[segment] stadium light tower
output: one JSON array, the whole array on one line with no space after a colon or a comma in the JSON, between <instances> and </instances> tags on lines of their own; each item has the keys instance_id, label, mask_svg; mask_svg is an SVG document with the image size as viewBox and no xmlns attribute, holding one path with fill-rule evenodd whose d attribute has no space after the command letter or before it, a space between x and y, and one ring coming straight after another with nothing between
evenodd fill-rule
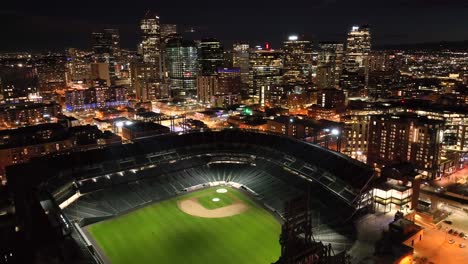
<instances>
[{"instance_id":1,"label":"stadium light tower","mask_svg":"<svg viewBox=\"0 0 468 264\"><path fill-rule=\"evenodd\" d=\"M335 128L331 130L331 134L335 136L338 136L340 133L341 132L337 129Z\"/></svg>"}]
</instances>

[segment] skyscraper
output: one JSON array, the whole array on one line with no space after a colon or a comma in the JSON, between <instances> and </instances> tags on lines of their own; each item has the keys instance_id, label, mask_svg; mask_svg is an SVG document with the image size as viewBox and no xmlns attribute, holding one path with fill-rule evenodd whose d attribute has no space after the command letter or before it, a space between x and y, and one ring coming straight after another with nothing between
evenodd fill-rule
<instances>
[{"instance_id":1,"label":"skyscraper","mask_svg":"<svg viewBox=\"0 0 468 264\"><path fill-rule=\"evenodd\" d=\"M163 41L166 40L172 35L178 34L177 33L177 25L175 24L161 24L161 42L165 42Z\"/></svg>"},{"instance_id":2,"label":"skyscraper","mask_svg":"<svg viewBox=\"0 0 468 264\"><path fill-rule=\"evenodd\" d=\"M196 43L194 41L184 40L180 38L174 38L168 41L166 46L166 50L168 62L168 67L170 84L172 96L175 97L190 98L196 94L196 82L198 71L198 56Z\"/></svg>"},{"instance_id":3,"label":"skyscraper","mask_svg":"<svg viewBox=\"0 0 468 264\"><path fill-rule=\"evenodd\" d=\"M253 99L254 103L258 103L263 106L266 102L266 95L272 91L277 90L278 86L282 86L282 75L283 69L282 52L270 49L268 43L264 49L260 49L253 50L250 54L250 77L252 84L249 88L249 96Z\"/></svg>"},{"instance_id":4,"label":"skyscraper","mask_svg":"<svg viewBox=\"0 0 468 264\"><path fill-rule=\"evenodd\" d=\"M306 85L311 83L312 69L312 56L313 52L312 43L308 40L302 39L301 37L294 35L288 36L288 40L283 43L284 57L284 84L287 86Z\"/></svg>"},{"instance_id":5,"label":"skyscraper","mask_svg":"<svg viewBox=\"0 0 468 264\"><path fill-rule=\"evenodd\" d=\"M318 88L321 89L333 87L338 86L342 71L343 67L344 45L340 43L319 43L318 62L316 80Z\"/></svg>"},{"instance_id":6,"label":"skyscraper","mask_svg":"<svg viewBox=\"0 0 468 264\"><path fill-rule=\"evenodd\" d=\"M371 35L369 26L353 26L351 30L348 34L345 55L344 70L342 76L341 86L345 89L348 90L351 95L364 95L363 89L367 88L369 68L369 56L371 49Z\"/></svg>"},{"instance_id":7,"label":"skyscraper","mask_svg":"<svg viewBox=\"0 0 468 264\"><path fill-rule=\"evenodd\" d=\"M153 64L157 66L160 72L161 68L161 31L159 17L155 13L151 11L147 11L140 23L140 27L142 36L142 41L140 45L141 54L143 58L143 62Z\"/></svg>"},{"instance_id":8,"label":"skyscraper","mask_svg":"<svg viewBox=\"0 0 468 264\"><path fill-rule=\"evenodd\" d=\"M120 35L118 29L105 29L100 32L93 32L93 43L94 59L96 63L107 63L111 79L114 79L117 75L116 68L118 64L121 55L120 44Z\"/></svg>"},{"instance_id":9,"label":"skyscraper","mask_svg":"<svg viewBox=\"0 0 468 264\"><path fill-rule=\"evenodd\" d=\"M161 83L158 81L159 75L158 69L153 65L155 64L140 62L131 62L131 80L133 92L135 93L136 99L144 101L167 97L163 91Z\"/></svg>"},{"instance_id":10,"label":"skyscraper","mask_svg":"<svg viewBox=\"0 0 468 264\"><path fill-rule=\"evenodd\" d=\"M27 101L30 94L37 93L38 89L38 82L37 71L33 67L29 67L22 65L14 65L13 67L7 66L0 66L0 103L18 103Z\"/></svg>"},{"instance_id":11,"label":"skyscraper","mask_svg":"<svg viewBox=\"0 0 468 264\"><path fill-rule=\"evenodd\" d=\"M248 87L249 83L249 49L250 47L248 43L242 42L237 43L233 44L233 67L241 68L240 69L241 81L244 87Z\"/></svg>"},{"instance_id":12,"label":"skyscraper","mask_svg":"<svg viewBox=\"0 0 468 264\"><path fill-rule=\"evenodd\" d=\"M177 25L173 24L161 24L161 67L162 77L164 81L164 83L167 78L168 74L168 63L166 51L166 45L168 40L172 38L177 36Z\"/></svg>"},{"instance_id":13,"label":"skyscraper","mask_svg":"<svg viewBox=\"0 0 468 264\"><path fill-rule=\"evenodd\" d=\"M351 31L348 33L346 49L346 56L345 63L344 67L346 71L353 72L363 71L366 72L368 71L369 63L369 57L371 49L371 39L370 30L369 26L353 26Z\"/></svg>"},{"instance_id":14,"label":"skyscraper","mask_svg":"<svg viewBox=\"0 0 468 264\"><path fill-rule=\"evenodd\" d=\"M201 40L199 47L199 57L200 71L201 75L212 75L216 73L217 68L223 67L224 59L224 54L223 47L220 42L216 39L212 38L207 38Z\"/></svg>"},{"instance_id":15,"label":"skyscraper","mask_svg":"<svg viewBox=\"0 0 468 264\"><path fill-rule=\"evenodd\" d=\"M69 83L81 83L79 84L85 83L90 77L90 67L91 57L92 53L79 50L74 48L67 49L67 77Z\"/></svg>"}]
</instances>

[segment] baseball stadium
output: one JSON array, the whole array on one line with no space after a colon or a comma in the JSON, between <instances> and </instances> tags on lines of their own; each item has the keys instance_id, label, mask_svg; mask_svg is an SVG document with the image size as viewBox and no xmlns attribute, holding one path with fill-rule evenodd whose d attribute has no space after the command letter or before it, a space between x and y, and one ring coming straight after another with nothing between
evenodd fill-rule
<instances>
[{"instance_id":1,"label":"baseball stadium","mask_svg":"<svg viewBox=\"0 0 468 264\"><path fill-rule=\"evenodd\" d=\"M371 203L370 194L374 173L370 167L337 153L309 143L282 136L242 130L229 129L217 131L194 132L179 135L171 134L143 139L127 144L45 158L9 168L9 184L15 189L14 195L21 231L30 235L30 244L57 242L67 251L62 256L66 263L110 263L114 264L147 263L275 263L284 252L281 245L282 226L289 220L284 204L300 196L306 197L314 239L333 248L333 255L348 250L354 241L352 220L366 210ZM34 215L34 221L28 220Z\"/></svg>"}]
</instances>

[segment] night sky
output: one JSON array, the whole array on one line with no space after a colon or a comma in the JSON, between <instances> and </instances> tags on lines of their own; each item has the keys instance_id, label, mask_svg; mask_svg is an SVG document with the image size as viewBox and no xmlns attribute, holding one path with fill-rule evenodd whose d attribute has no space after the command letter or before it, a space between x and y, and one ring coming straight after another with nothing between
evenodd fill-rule
<instances>
[{"instance_id":1,"label":"night sky","mask_svg":"<svg viewBox=\"0 0 468 264\"><path fill-rule=\"evenodd\" d=\"M374 45L468 40L468 0L298 0L277 1L249 0L200 1L174 0L167 1L155 0L130 0L126 1L108 0L55 1L51 0L24 0L8 5L3 2L0 11L0 51L31 51L62 50L67 47L90 48L91 43L90 36L92 31L104 28L118 28L121 33L122 47L134 49L139 39L138 22L148 8L160 14L162 23L175 23L182 29L193 27L199 31L200 35L218 38L227 45L237 40L248 40L252 45L268 41L277 47L286 36L292 33L304 34L309 37L319 40L345 41L346 33L353 24L371 24Z\"/></svg>"}]
</instances>

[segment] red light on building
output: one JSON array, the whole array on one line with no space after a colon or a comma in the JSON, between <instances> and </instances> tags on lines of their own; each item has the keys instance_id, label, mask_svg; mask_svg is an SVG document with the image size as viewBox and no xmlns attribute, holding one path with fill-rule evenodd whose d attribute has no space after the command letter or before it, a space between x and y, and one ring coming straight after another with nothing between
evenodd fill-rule
<instances>
[{"instance_id":1,"label":"red light on building","mask_svg":"<svg viewBox=\"0 0 468 264\"><path fill-rule=\"evenodd\" d=\"M270 50L270 45L267 41L265 44L265 48L266 50Z\"/></svg>"}]
</instances>

